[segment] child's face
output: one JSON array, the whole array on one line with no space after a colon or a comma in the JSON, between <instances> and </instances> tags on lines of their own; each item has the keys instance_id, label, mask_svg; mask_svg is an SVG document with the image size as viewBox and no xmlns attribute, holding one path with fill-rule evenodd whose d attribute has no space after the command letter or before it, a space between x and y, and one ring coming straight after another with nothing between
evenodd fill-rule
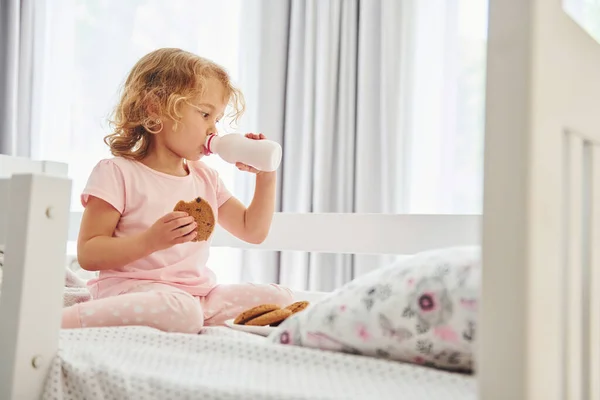
<instances>
[{"instance_id":1,"label":"child's face","mask_svg":"<svg viewBox=\"0 0 600 400\"><path fill-rule=\"evenodd\" d=\"M175 123L171 120L167 120L162 131L162 136L163 142L171 152L182 158L192 161L196 161L208 154L204 146L207 137L211 134L217 134L217 130L216 125L223 116L227 103L228 102L224 102L225 94L223 85L217 79L209 79L206 83L205 91L203 96L195 101L190 101L191 104L184 104L181 110L182 118L178 123L176 129L174 129Z\"/></svg>"}]
</instances>

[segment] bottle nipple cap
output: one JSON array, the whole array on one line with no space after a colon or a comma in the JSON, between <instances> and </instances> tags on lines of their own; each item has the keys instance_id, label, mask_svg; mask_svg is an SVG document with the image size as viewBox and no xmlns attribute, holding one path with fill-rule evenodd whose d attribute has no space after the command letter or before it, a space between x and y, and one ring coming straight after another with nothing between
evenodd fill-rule
<instances>
[{"instance_id":1,"label":"bottle nipple cap","mask_svg":"<svg viewBox=\"0 0 600 400\"><path fill-rule=\"evenodd\" d=\"M213 154L211 147L210 148L211 142L216 135L212 134L208 136L205 147L206 147L207 151L211 154Z\"/></svg>"}]
</instances>

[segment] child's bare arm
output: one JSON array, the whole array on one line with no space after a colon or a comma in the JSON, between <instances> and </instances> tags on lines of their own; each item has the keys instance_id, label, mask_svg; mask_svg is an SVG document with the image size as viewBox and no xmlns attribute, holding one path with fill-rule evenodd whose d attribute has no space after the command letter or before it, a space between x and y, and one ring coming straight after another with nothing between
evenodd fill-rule
<instances>
[{"instance_id":1,"label":"child's bare arm","mask_svg":"<svg viewBox=\"0 0 600 400\"><path fill-rule=\"evenodd\" d=\"M77 255L80 266L84 269L90 271L97 271L109 269L118 269L151 253L143 239L143 235L138 235L120 238L113 237L114 232L121 215L116 209L106 202L98 198L90 196L82 217L77 246Z\"/></svg>"},{"instance_id":2,"label":"child's bare arm","mask_svg":"<svg viewBox=\"0 0 600 400\"><path fill-rule=\"evenodd\" d=\"M233 235L244 241L255 244L260 244L265 240L269 232L271 225L275 207L276 174L273 172L259 174L256 178L255 193L250 205L246 208L238 199L232 197L223 204L218 210L219 224Z\"/></svg>"},{"instance_id":3,"label":"child's bare arm","mask_svg":"<svg viewBox=\"0 0 600 400\"><path fill-rule=\"evenodd\" d=\"M84 212L79 233L77 250L79 263L82 268L89 271L98 271L110 269L118 269L156 251L170 247L175 244L182 243L192 240L196 235L196 225L193 218L182 212L172 212L162 217L150 228L142 233L126 237L114 237L114 232L121 214L108 203L91 195Z\"/></svg>"}]
</instances>

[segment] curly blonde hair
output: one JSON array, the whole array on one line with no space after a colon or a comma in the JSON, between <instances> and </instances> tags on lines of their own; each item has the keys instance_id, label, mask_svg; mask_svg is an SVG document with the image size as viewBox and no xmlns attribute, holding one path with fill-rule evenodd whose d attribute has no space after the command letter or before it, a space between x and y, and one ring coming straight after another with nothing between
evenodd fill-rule
<instances>
[{"instance_id":1,"label":"curly blonde hair","mask_svg":"<svg viewBox=\"0 0 600 400\"><path fill-rule=\"evenodd\" d=\"M152 135L160 124L150 117L149 110L158 115L170 118L177 122L181 119L181 108L183 104L202 96L206 81L214 77L223 84L225 91L225 100L232 109L228 115L234 123L238 121L245 108L243 95L240 90L234 87L227 72L220 66L211 61L177 48L164 48L153 51L141 58L132 69L122 89L119 102L115 109L110 123L114 131L103 139L113 155L139 160L146 156L152 139Z\"/></svg>"}]
</instances>

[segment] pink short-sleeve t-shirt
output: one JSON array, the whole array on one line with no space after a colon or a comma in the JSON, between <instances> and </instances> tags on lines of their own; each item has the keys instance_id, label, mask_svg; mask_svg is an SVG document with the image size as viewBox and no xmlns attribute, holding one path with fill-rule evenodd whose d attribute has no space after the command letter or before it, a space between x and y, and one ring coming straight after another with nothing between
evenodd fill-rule
<instances>
[{"instance_id":1,"label":"pink short-sleeve t-shirt","mask_svg":"<svg viewBox=\"0 0 600 400\"><path fill-rule=\"evenodd\" d=\"M159 218L172 211L178 200L191 201L197 197L202 197L210 204L217 220L219 207L232 196L219 177L218 173L201 162L188 163L190 172L186 177L173 176L152 169L139 162L119 157L101 160L93 169L81 197L82 205L86 206L90 195L104 200L122 214L115 230L114 237L123 237L141 233L154 224ZM215 273L207 267L211 237L208 241L182 243L154 253L118 269L100 271L99 276L88 283L93 298L100 298L121 294L142 283L159 282L166 283L186 291L193 295L206 296L215 285Z\"/></svg>"}]
</instances>

